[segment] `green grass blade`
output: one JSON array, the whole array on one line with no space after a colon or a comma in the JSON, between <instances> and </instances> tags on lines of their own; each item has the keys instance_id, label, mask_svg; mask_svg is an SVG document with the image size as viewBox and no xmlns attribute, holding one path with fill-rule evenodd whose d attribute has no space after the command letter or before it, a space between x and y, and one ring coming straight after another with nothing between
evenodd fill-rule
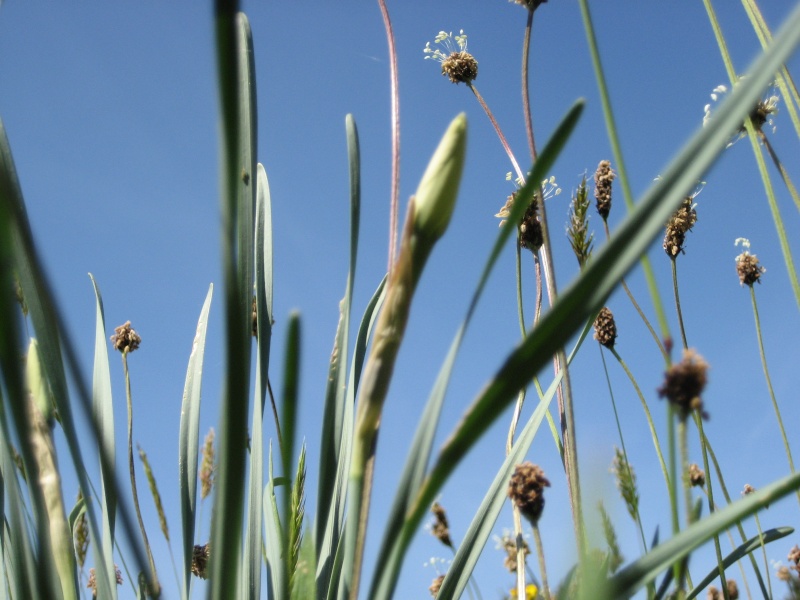
<instances>
[{"instance_id":1,"label":"green grass blade","mask_svg":"<svg viewBox=\"0 0 800 600\"><path fill-rule=\"evenodd\" d=\"M343 557L341 535L344 525L345 505L348 489L348 471L352 446L354 403L372 329L385 297L385 276L371 298L362 317L357 334L350 368L343 409L342 429L340 440L339 458L334 485L330 500L327 504L318 503L317 519L325 518L326 524L321 533L321 539L317 541L317 592L320 598L332 597L340 580Z\"/></svg>"},{"instance_id":2,"label":"green grass blade","mask_svg":"<svg viewBox=\"0 0 800 600\"><path fill-rule=\"evenodd\" d=\"M231 573L240 573L244 491L251 352L253 267L253 216L255 199L254 186L250 184L255 168L255 84L253 76L252 41L246 17L237 12L237 3L217 0L215 13L222 131L221 159L222 264L224 277L225 313L225 382L221 406L218 483L213 510L210 567L210 598L221 600L235 597L238 589L238 577L231 577Z\"/></svg>"},{"instance_id":3,"label":"green grass blade","mask_svg":"<svg viewBox=\"0 0 800 600\"><path fill-rule=\"evenodd\" d=\"M723 559L723 567L726 569L737 562L744 557L765 545L794 533L794 529L790 527L778 527L764 532L763 537L755 536L743 543ZM686 600L690 600L705 590L712 581L720 575L716 567L701 581L695 585L693 590L686 595Z\"/></svg>"},{"instance_id":4,"label":"green grass blade","mask_svg":"<svg viewBox=\"0 0 800 600\"><path fill-rule=\"evenodd\" d=\"M309 571L308 566L300 563L300 553L303 540L303 533L305 510L306 449L304 444L301 449L293 485L292 484L290 509L287 520L287 553L289 568L290 595L294 596L294 591L300 579L310 579L313 583L314 577L314 570Z\"/></svg>"},{"instance_id":5,"label":"green grass blade","mask_svg":"<svg viewBox=\"0 0 800 600\"><path fill-rule=\"evenodd\" d=\"M534 193L549 171L578 121L583 108L583 102L577 102L568 112L550 142L543 150L526 184L520 191L509 216L501 229L482 273L463 322L458 330L438 375L414 436L390 514L377 564L384 565L373 577L371 594L387 594L394 586L399 572L401 555L391 548L399 541L399 533L408 510L421 485L430 456L433 440L457 353L466 330L494 266L504 246L516 228Z\"/></svg>"},{"instance_id":6,"label":"green grass blade","mask_svg":"<svg viewBox=\"0 0 800 600\"><path fill-rule=\"evenodd\" d=\"M292 553L292 521L292 512L291 507L293 483L292 479L292 468L293 452L296 428L296 412L299 394L301 325L299 314L293 312L289 318L285 355L281 425L284 446L281 453L282 459L282 478L284 482L284 488L282 496L282 514L284 526L284 541L283 554L287 570L287 576L289 581L288 592L291 593L292 564L289 558Z\"/></svg>"},{"instance_id":7,"label":"green grass blade","mask_svg":"<svg viewBox=\"0 0 800 600\"><path fill-rule=\"evenodd\" d=\"M319 544L325 539L325 531L328 526L328 510L334 498L336 477L341 459L342 433L345 416L347 370L352 293L355 277L360 217L360 155L358 134L355 122L351 114L346 116L346 131L350 180L350 251L349 268L344 296L340 303L340 314L329 368L321 435L318 484L317 489L318 504L316 522L316 539Z\"/></svg>"},{"instance_id":8,"label":"green grass blade","mask_svg":"<svg viewBox=\"0 0 800 600\"><path fill-rule=\"evenodd\" d=\"M291 600L317 600L316 590L315 575L316 568L315 547L311 530L306 530L301 543L297 570L295 574L295 580L292 587Z\"/></svg>"},{"instance_id":9,"label":"green grass blade","mask_svg":"<svg viewBox=\"0 0 800 600\"><path fill-rule=\"evenodd\" d=\"M726 528L800 488L800 472L779 480L712 514L682 531L671 539L654 548L646 555L617 573L611 580L611 597L622 598L631 596L639 589L651 581L666 568L685 557L693 550Z\"/></svg>"},{"instance_id":10,"label":"green grass blade","mask_svg":"<svg viewBox=\"0 0 800 600\"><path fill-rule=\"evenodd\" d=\"M181 502L182 536L182 545L184 561L182 598L188 598L191 586L191 565L195 540L196 503L198 470L199 425L203 364L208 320L213 292L213 283L209 288L199 318L189 360L183 393L179 431L179 486Z\"/></svg>"},{"instance_id":11,"label":"green grass blade","mask_svg":"<svg viewBox=\"0 0 800 600\"><path fill-rule=\"evenodd\" d=\"M564 370L561 370L549 387L526 424L519 433L518 438L494 479L475 515L451 563L436 600L448 600L461 597L470 579L472 572L493 529L496 521L507 499L508 482L515 468L524 458L544 418L550 403L563 377ZM592 326L592 321L588 321L567 360L567 366L571 363Z\"/></svg>"},{"instance_id":12,"label":"green grass blade","mask_svg":"<svg viewBox=\"0 0 800 600\"><path fill-rule=\"evenodd\" d=\"M92 404L95 421L100 425L98 443L106 460L101 462L101 491L99 499L102 524L102 536L101 555L105 565L105 570L96 570L98 592L105 597L116 599L118 586L105 576L115 572L113 552L114 548L116 512L118 499L114 482L115 456L115 435L113 413L113 403L108 352L108 337L106 332L102 296L96 281L90 272L89 276L95 293L96 307L95 345L92 390Z\"/></svg>"},{"instance_id":13,"label":"green grass blade","mask_svg":"<svg viewBox=\"0 0 800 600\"><path fill-rule=\"evenodd\" d=\"M275 489L275 480L273 470L272 450L271 445L268 460L268 480L263 499L264 505L265 544L268 573L267 578L271 585L271 593L268 597L272 600L287 600L289 596L287 562L282 556L286 545L284 538L285 533L281 525Z\"/></svg>"}]
</instances>

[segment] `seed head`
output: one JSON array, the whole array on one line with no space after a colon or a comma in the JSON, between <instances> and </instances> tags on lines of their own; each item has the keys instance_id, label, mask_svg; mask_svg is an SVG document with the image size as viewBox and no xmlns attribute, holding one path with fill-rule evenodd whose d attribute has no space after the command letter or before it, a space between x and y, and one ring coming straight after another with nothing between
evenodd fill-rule
<instances>
[{"instance_id":1,"label":"seed head","mask_svg":"<svg viewBox=\"0 0 800 600\"><path fill-rule=\"evenodd\" d=\"M141 340L140 336L132 329L130 321L125 322L127 323L115 328L115 332L110 338L112 344L114 348L122 353L130 353L139 348Z\"/></svg>"},{"instance_id":2,"label":"seed head","mask_svg":"<svg viewBox=\"0 0 800 600\"><path fill-rule=\"evenodd\" d=\"M695 487L703 487L705 484L705 475L704 471L700 469L696 463L694 463L689 466L688 475L690 484Z\"/></svg>"},{"instance_id":3,"label":"seed head","mask_svg":"<svg viewBox=\"0 0 800 600\"><path fill-rule=\"evenodd\" d=\"M617 330L613 314L607 307L603 307L600 311L594 323L594 339L607 348L612 349L615 344L615 340L617 336Z\"/></svg>"},{"instance_id":4,"label":"seed head","mask_svg":"<svg viewBox=\"0 0 800 600\"><path fill-rule=\"evenodd\" d=\"M450 537L449 526L445 510L438 502L434 502L431 509L435 519L431 529L432 535L441 541L447 547L454 548Z\"/></svg>"},{"instance_id":5,"label":"seed head","mask_svg":"<svg viewBox=\"0 0 800 600\"><path fill-rule=\"evenodd\" d=\"M194 545L191 567L191 572L196 576L202 579L207 579L208 575L207 569L210 552L210 543L206 543L205 545Z\"/></svg>"},{"instance_id":6,"label":"seed head","mask_svg":"<svg viewBox=\"0 0 800 600\"><path fill-rule=\"evenodd\" d=\"M467 50L467 37L461 29L460 35L454 36L450 33L441 30L435 39L435 43L440 45L444 50L438 48L434 50L428 41L423 51L427 55L425 59L431 59L441 63L441 69L442 75L447 76L452 82L457 84L463 82L469 85L478 75L478 64L476 60Z\"/></svg>"},{"instance_id":7,"label":"seed head","mask_svg":"<svg viewBox=\"0 0 800 600\"><path fill-rule=\"evenodd\" d=\"M498 549L504 550L506 554L504 558L504 567L511 573L515 573L517 570L517 545L516 538L511 535L508 531L505 531L502 538L498 538ZM530 553L530 549L527 543L524 539L520 538L522 551L524 556L528 556Z\"/></svg>"},{"instance_id":8,"label":"seed head","mask_svg":"<svg viewBox=\"0 0 800 600\"><path fill-rule=\"evenodd\" d=\"M684 350L682 361L673 365L665 374L665 379L662 386L658 391L659 397L665 397L676 409L681 420L685 420L693 410L702 410L702 401L700 396L707 383L707 373L709 366L702 357L693 349Z\"/></svg>"},{"instance_id":9,"label":"seed head","mask_svg":"<svg viewBox=\"0 0 800 600\"><path fill-rule=\"evenodd\" d=\"M89 577L88 582L86 587L91 589L93 597L97 598L97 584L96 573L94 568L90 568L89 573ZM120 569L115 565L116 584L120 586L123 582Z\"/></svg>"},{"instance_id":10,"label":"seed head","mask_svg":"<svg viewBox=\"0 0 800 600\"><path fill-rule=\"evenodd\" d=\"M795 545L790 551L787 557L790 562L794 563L795 567L800 567L800 546Z\"/></svg>"},{"instance_id":11,"label":"seed head","mask_svg":"<svg viewBox=\"0 0 800 600\"><path fill-rule=\"evenodd\" d=\"M545 500L543 495L544 487L550 487L550 482L545 476L543 471L540 467L529 462L525 462L516 466L515 471L510 480L508 490L508 496L520 511L523 516L527 518L533 526L537 524L544 508Z\"/></svg>"},{"instance_id":12,"label":"seed head","mask_svg":"<svg viewBox=\"0 0 800 600\"><path fill-rule=\"evenodd\" d=\"M591 254L592 250L593 234L588 233L588 214L589 202L585 174L572 200L570 207L569 221L567 228L567 236L571 246L581 268L583 267Z\"/></svg>"},{"instance_id":13,"label":"seed head","mask_svg":"<svg viewBox=\"0 0 800 600\"><path fill-rule=\"evenodd\" d=\"M201 499L205 499L210 493L213 487L215 471L214 465L215 461L215 455L214 444L215 432L212 426L205 438L203 446L201 451L202 455L202 461L199 476L201 483Z\"/></svg>"},{"instance_id":14,"label":"seed head","mask_svg":"<svg viewBox=\"0 0 800 600\"><path fill-rule=\"evenodd\" d=\"M611 206L611 198L612 182L616 176L615 172L611 168L610 160L602 160L598 165L594 176L595 188L596 209L602 218L606 220L610 212Z\"/></svg>"},{"instance_id":15,"label":"seed head","mask_svg":"<svg viewBox=\"0 0 800 600\"><path fill-rule=\"evenodd\" d=\"M434 579L428 589L432 597L436 598L446 575L440 575Z\"/></svg>"},{"instance_id":16,"label":"seed head","mask_svg":"<svg viewBox=\"0 0 800 600\"><path fill-rule=\"evenodd\" d=\"M539 5L547 2L547 0L509 0L510 2L518 4L527 8L533 12Z\"/></svg>"},{"instance_id":17,"label":"seed head","mask_svg":"<svg viewBox=\"0 0 800 600\"><path fill-rule=\"evenodd\" d=\"M636 482L636 477L634 469L629 463L625 455L621 449L615 447L615 456L612 464L611 471L615 477L618 489L626 505L626 507L632 519L636 520L638 515L638 507L639 497Z\"/></svg>"},{"instance_id":18,"label":"seed head","mask_svg":"<svg viewBox=\"0 0 800 600\"><path fill-rule=\"evenodd\" d=\"M747 285L751 287L756 282L760 282L760 277L767 270L760 265L757 256L749 253L750 241L745 238L736 238L735 245L743 245L744 251L736 257L736 267L740 282L740 285Z\"/></svg>"},{"instance_id":19,"label":"seed head","mask_svg":"<svg viewBox=\"0 0 800 600\"><path fill-rule=\"evenodd\" d=\"M694 195L685 198L676 212L670 218L666 226L666 230L663 247L668 256L673 259L680 253L684 253L684 244L686 235L692 228L697 221L696 204L693 204Z\"/></svg>"}]
</instances>

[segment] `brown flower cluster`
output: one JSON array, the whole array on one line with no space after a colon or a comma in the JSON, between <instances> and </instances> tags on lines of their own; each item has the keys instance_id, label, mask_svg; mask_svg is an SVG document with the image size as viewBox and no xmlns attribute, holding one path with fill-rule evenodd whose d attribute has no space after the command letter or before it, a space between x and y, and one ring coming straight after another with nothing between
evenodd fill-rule
<instances>
[{"instance_id":1,"label":"brown flower cluster","mask_svg":"<svg viewBox=\"0 0 800 600\"><path fill-rule=\"evenodd\" d=\"M676 409L681 420L685 420L693 410L702 410L702 401L700 396L707 383L707 372L709 367L703 358L692 349L684 350L683 358L679 363L675 364L666 372L664 383L658 391L659 396L667 399Z\"/></svg>"},{"instance_id":2,"label":"brown flower cluster","mask_svg":"<svg viewBox=\"0 0 800 600\"><path fill-rule=\"evenodd\" d=\"M432 584L428 587L431 596L435 598L437 596L446 575L440 575L432 581Z\"/></svg>"},{"instance_id":3,"label":"brown flower cluster","mask_svg":"<svg viewBox=\"0 0 800 600\"><path fill-rule=\"evenodd\" d=\"M96 573L94 568L90 568L89 573L89 579L86 587L91 589L93 597L97 598L97 582ZM123 582L120 569L115 565L116 584L120 586Z\"/></svg>"},{"instance_id":4,"label":"brown flower cluster","mask_svg":"<svg viewBox=\"0 0 800 600\"><path fill-rule=\"evenodd\" d=\"M678 209L670 218L666 226L666 230L663 247L668 256L674 259L679 253L683 253L686 234L690 231L697 221L697 214L693 202L694 196L689 196L684 199Z\"/></svg>"},{"instance_id":5,"label":"brown flower cluster","mask_svg":"<svg viewBox=\"0 0 800 600\"><path fill-rule=\"evenodd\" d=\"M434 522L431 529L431 534L448 547L453 548L452 541L450 537L449 526L445 510L438 502L434 502L431 508L431 511L434 516Z\"/></svg>"},{"instance_id":6,"label":"brown flower cluster","mask_svg":"<svg viewBox=\"0 0 800 600\"><path fill-rule=\"evenodd\" d=\"M207 570L210 551L210 543L206 543L205 545L194 545L191 567L191 572L196 576L203 579L208 579L208 574Z\"/></svg>"},{"instance_id":7,"label":"brown flower cluster","mask_svg":"<svg viewBox=\"0 0 800 600\"><path fill-rule=\"evenodd\" d=\"M545 487L550 487L550 483L540 467L529 462L525 462L516 466L514 473L510 480L508 488L508 496L517 507L522 515L534 526L538 523L544 508L545 501L543 493Z\"/></svg>"},{"instance_id":8,"label":"brown flower cluster","mask_svg":"<svg viewBox=\"0 0 800 600\"><path fill-rule=\"evenodd\" d=\"M738 586L735 580L727 579L727 585L728 597L732 600L737 600L739 596ZM723 593L714 586L709 586L707 593L707 600L723 600Z\"/></svg>"},{"instance_id":9,"label":"brown flower cluster","mask_svg":"<svg viewBox=\"0 0 800 600\"><path fill-rule=\"evenodd\" d=\"M688 474L689 481L691 486L698 487L703 487L705 484L705 475L704 471L700 469L696 463L692 463L689 467Z\"/></svg>"},{"instance_id":10,"label":"brown flower cluster","mask_svg":"<svg viewBox=\"0 0 800 600\"><path fill-rule=\"evenodd\" d=\"M462 82L469 84L477 77L478 71L478 62L471 54L465 51L452 52L442 63L442 75L447 76L451 82L457 84Z\"/></svg>"},{"instance_id":11,"label":"brown flower cluster","mask_svg":"<svg viewBox=\"0 0 800 600\"><path fill-rule=\"evenodd\" d=\"M141 338L131 326L131 322L127 321L126 323L116 328L115 327L115 332L110 338L112 344L114 348L122 353L128 353L132 352L138 348L141 342Z\"/></svg>"},{"instance_id":12,"label":"brown flower cluster","mask_svg":"<svg viewBox=\"0 0 800 600\"><path fill-rule=\"evenodd\" d=\"M760 277L767 270L760 265L757 256L746 251L736 257L736 267L741 285L747 285L751 287L755 283L760 281Z\"/></svg>"},{"instance_id":13,"label":"brown flower cluster","mask_svg":"<svg viewBox=\"0 0 800 600\"><path fill-rule=\"evenodd\" d=\"M615 344L615 340L617 336L617 330L613 314L607 307L603 307L600 311L594 323L594 339L607 348L612 349Z\"/></svg>"},{"instance_id":14,"label":"brown flower cluster","mask_svg":"<svg viewBox=\"0 0 800 600\"><path fill-rule=\"evenodd\" d=\"M594 176L596 207L597 211L605 221L610 213L611 203L611 195L612 183L617 174L611 169L610 161L602 160L598 165Z\"/></svg>"}]
</instances>

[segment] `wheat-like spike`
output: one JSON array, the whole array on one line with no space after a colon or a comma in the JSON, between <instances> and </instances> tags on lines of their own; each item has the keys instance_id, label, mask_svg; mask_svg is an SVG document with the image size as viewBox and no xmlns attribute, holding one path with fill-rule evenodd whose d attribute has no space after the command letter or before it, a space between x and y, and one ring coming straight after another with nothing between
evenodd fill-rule
<instances>
[{"instance_id":1,"label":"wheat-like spike","mask_svg":"<svg viewBox=\"0 0 800 600\"><path fill-rule=\"evenodd\" d=\"M290 554L289 559L290 589L293 588L295 575L297 572L298 562L302 540L302 531L304 515L305 491L305 477L306 473L305 462L305 456L306 448L303 444L298 461L298 465L292 492L289 522L289 544Z\"/></svg>"},{"instance_id":2,"label":"wheat-like spike","mask_svg":"<svg viewBox=\"0 0 800 600\"><path fill-rule=\"evenodd\" d=\"M614 527L609 515L600 501L597 506L601 516L604 536L609 550L607 563L610 572L614 573L624 561L618 542Z\"/></svg>"},{"instance_id":3,"label":"wheat-like spike","mask_svg":"<svg viewBox=\"0 0 800 600\"><path fill-rule=\"evenodd\" d=\"M170 542L167 522L161 499L153 473L146 454L141 447L137 444L137 448L141 459L151 494L153 497L159 519L161 529L167 541Z\"/></svg>"}]
</instances>

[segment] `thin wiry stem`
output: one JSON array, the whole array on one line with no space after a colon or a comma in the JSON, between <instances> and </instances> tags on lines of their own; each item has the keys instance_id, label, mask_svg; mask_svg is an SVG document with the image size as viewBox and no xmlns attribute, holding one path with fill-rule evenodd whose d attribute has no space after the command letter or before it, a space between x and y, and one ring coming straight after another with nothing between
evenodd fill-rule
<instances>
[{"instance_id":1,"label":"thin wiry stem","mask_svg":"<svg viewBox=\"0 0 800 600\"><path fill-rule=\"evenodd\" d=\"M545 600L549 600L550 596L550 592L547 577L544 551L538 524L533 525L533 535L539 561L541 582L542 586L542 594ZM518 591L518 597L522 598L526 597L524 588Z\"/></svg>"},{"instance_id":2,"label":"thin wiry stem","mask_svg":"<svg viewBox=\"0 0 800 600\"><path fill-rule=\"evenodd\" d=\"M688 345L686 336L684 326L680 301L679 290L677 276L677 272L676 257L671 257L673 288L674 295L682 342L683 348L688 350Z\"/></svg>"},{"instance_id":3,"label":"thin wiry stem","mask_svg":"<svg viewBox=\"0 0 800 600\"><path fill-rule=\"evenodd\" d=\"M127 360L127 356L128 350L122 351L122 360L126 386L127 412L128 425L127 429L128 439L128 452L129 472L131 483L133 502L146 553L148 558L151 574L148 583L148 595L157 598L160 594L160 587L151 548L148 539L142 517L139 502L135 474L135 465L133 453L132 436L133 427L132 414L132 399L130 378Z\"/></svg>"},{"instance_id":4,"label":"thin wiry stem","mask_svg":"<svg viewBox=\"0 0 800 600\"><path fill-rule=\"evenodd\" d=\"M384 0L378 0L386 33L389 53L390 75L392 150L392 166L391 189L389 246L387 271L390 275L396 258L397 231L400 170L400 124L399 101L399 81L397 65L397 51L390 17Z\"/></svg>"},{"instance_id":5,"label":"thin wiry stem","mask_svg":"<svg viewBox=\"0 0 800 600\"><path fill-rule=\"evenodd\" d=\"M514 169L518 179L524 181L526 178L521 169L503 133L492 112L485 101L472 82L468 82L467 85L473 93L489 119Z\"/></svg>"},{"instance_id":6,"label":"thin wiry stem","mask_svg":"<svg viewBox=\"0 0 800 600\"><path fill-rule=\"evenodd\" d=\"M750 284L751 301L753 308L759 351L763 370L770 397L780 430L791 472L795 473L795 467L790 447L780 411L774 391L767 364L762 335L759 315L754 288ZM796 493L800 502L800 489Z\"/></svg>"},{"instance_id":7,"label":"thin wiry stem","mask_svg":"<svg viewBox=\"0 0 800 600\"><path fill-rule=\"evenodd\" d=\"M794 202L796 207L800 210L800 195L794 185L788 173L773 148L767 137L760 129L757 133L764 146L767 150L774 164L778 170Z\"/></svg>"},{"instance_id":8,"label":"thin wiry stem","mask_svg":"<svg viewBox=\"0 0 800 600\"><path fill-rule=\"evenodd\" d=\"M530 155L532 162L535 162L537 155L532 118L529 89L529 62L530 44L532 29L534 10L529 9L523 44L522 63L521 73L522 81L522 94L523 110Z\"/></svg>"}]
</instances>

